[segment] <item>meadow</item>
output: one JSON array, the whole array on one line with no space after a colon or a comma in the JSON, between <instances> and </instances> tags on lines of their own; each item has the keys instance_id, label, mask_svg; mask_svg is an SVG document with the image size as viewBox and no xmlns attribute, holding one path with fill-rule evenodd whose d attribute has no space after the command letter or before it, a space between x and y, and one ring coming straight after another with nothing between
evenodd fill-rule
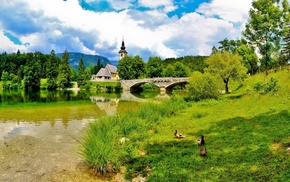
<instances>
[{"instance_id":1,"label":"meadow","mask_svg":"<svg viewBox=\"0 0 290 182\"><path fill-rule=\"evenodd\" d=\"M122 114L102 118L95 122L91 123L80 144L79 153L92 169L97 173L107 174L118 172L121 166L126 167L125 178L130 179L137 177L144 177L148 181L289 181L290 177L290 83L290 72L285 69L276 72L272 72L266 77L264 73L248 77L241 83L234 83L230 85L232 92L224 95L218 100L205 100L197 102L189 101L182 96L175 95L166 101L146 103L142 104L138 109ZM205 146L207 150L207 154L204 158L199 155L200 148L195 141L205 135ZM181 132L186 137L179 139L174 137L174 130ZM276 81L273 88L271 84L272 79Z\"/></svg>"}]
</instances>

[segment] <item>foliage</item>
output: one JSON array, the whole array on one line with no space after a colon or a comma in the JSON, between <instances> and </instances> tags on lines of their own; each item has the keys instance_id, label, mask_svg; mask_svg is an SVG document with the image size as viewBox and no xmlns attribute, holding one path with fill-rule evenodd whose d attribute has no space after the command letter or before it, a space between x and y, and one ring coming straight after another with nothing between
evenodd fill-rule
<instances>
[{"instance_id":1,"label":"foliage","mask_svg":"<svg viewBox=\"0 0 290 182\"><path fill-rule=\"evenodd\" d=\"M85 67L89 67L89 65L96 65L99 59L102 65L111 64L111 62L106 57L98 55L93 55L80 53L72 52L68 52L70 56L69 63L76 71L78 68L78 64L81 58L83 59ZM60 53L56 54L59 58L62 58L63 54L64 53Z\"/></svg>"},{"instance_id":2,"label":"foliage","mask_svg":"<svg viewBox=\"0 0 290 182\"><path fill-rule=\"evenodd\" d=\"M162 73L162 61L160 57L150 57L147 63L147 68L146 66L147 71L147 75L149 78L160 77L161 77Z\"/></svg>"},{"instance_id":3,"label":"foliage","mask_svg":"<svg viewBox=\"0 0 290 182\"><path fill-rule=\"evenodd\" d=\"M209 65L208 66L205 70L205 71L218 76L222 79L225 85L225 92L228 93L229 91L228 85L229 81L231 78L235 79L240 78L244 78L246 74L247 70L242 64L242 57L237 54L231 54L226 51L222 52L215 52L217 53L211 55L205 62Z\"/></svg>"},{"instance_id":4,"label":"foliage","mask_svg":"<svg viewBox=\"0 0 290 182\"><path fill-rule=\"evenodd\" d=\"M47 89L51 90L55 90L57 87L58 68L60 63L60 59L55 55L55 51L53 50L52 49L50 56L50 58L48 60L46 69L47 83Z\"/></svg>"},{"instance_id":5,"label":"foliage","mask_svg":"<svg viewBox=\"0 0 290 182\"><path fill-rule=\"evenodd\" d=\"M167 66L164 70L163 68L163 73L161 74L165 77L174 77L174 67L171 65L167 65Z\"/></svg>"},{"instance_id":6,"label":"foliage","mask_svg":"<svg viewBox=\"0 0 290 182\"><path fill-rule=\"evenodd\" d=\"M272 77L271 76L270 81L268 84L267 82L263 83L264 82L259 82L254 85L254 89L259 92L259 93L264 94L271 92L271 91L276 92L277 92L279 88L278 83L277 85L278 80Z\"/></svg>"},{"instance_id":7,"label":"foliage","mask_svg":"<svg viewBox=\"0 0 290 182\"><path fill-rule=\"evenodd\" d=\"M24 86L25 90L39 90L40 88L41 70L41 64L40 60L37 59L33 53L28 53L28 59L25 66L24 71Z\"/></svg>"},{"instance_id":8,"label":"foliage","mask_svg":"<svg viewBox=\"0 0 290 182\"><path fill-rule=\"evenodd\" d=\"M217 99L219 96L220 95L218 87L218 82L215 77L209 74L210 73L205 73L203 74L199 72L194 72L191 76L189 80L189 84L187 86L189 96L188 97L193 100L197 101L207 99Z\"/></svg>"},{"instance_id":9,"label":"foliage","mask_svg":"<svg viewBox=\"0 0 290 182\"><path fill-rule=\"evenodd\" d=\"M11 75L9 76L11 81L9 88L9 89L13 90L17 90L21 88L22 88L22 81L20 77L19 79L19 76L13 74L9 74Z\"/></svg>"},{"instance_id":10,"label":"foliage","mask_svg":"<svg viewBox=\"0 0 290 182\"><path fill-rule=\"evenodd\" d=\"M1 75L2 87L3 90L9 89L8 83L6 82L10 79L8 78L9 76L8 72L4 71L3 70Z\"/></svg>"},{"instance_id":11,"label":"foliage","mask_svg":"<svg viewBox=\"0 0 290 182\"><path fill-rule=\"evenodd\" d=\"M95 89L98 91L109 91L120 92L122 89L121 83L119 82L90 82L91 84L91 88L92 86L94 90Z\"/></svg>"},{"instance_id":12,"label":"foliage","mask_svg":"<svg viewBox=\"0 0 290 182\"><path fill-rule=\"evenodd\" d=\"M69 54L67 50L66 49L62 57L59 67L59 73L57 79L57 83L59 88L63 89L68 88L70 87L71 75L70 76L71 70L68 60L69 60Z\"/></svg>"},{"instance_id":13,"label":"foliage","mask_svg":"<svg viewBox=\"0 0 290 182\"><path fill-rule=\"evenodd\" d=\"M222 51L226 51L230 53L236 53L237 50L243 43L244 45L243 40L228 40L226 37L224 40L217 42L222 45L219 48L218 46L218 50Z\"/></svg>"},{"instance_id":14,"label":"foliage","mask_svg":"<svg viewBox=\"0 0 290 182\"><path fill-rule=\"evenodd\" d=\"M82 58L81 58L79 63L78 66L77 81L78 86L83 86L85 83L86 78L85 77L85 66Z\"/></svg>"},{"instance_id":15,"label":"foliage","mask_svg":"<svg viewBox=\"0 0 290 182\"><path fill-rule=\"evenodd\" d=\"M259 52L262 56L262 60L261 61L263 69L267 70L272 61L274 61L278 54L281 48L281 42L283 37L285 33L285 26L289 21L288 15L290 10L287 10L289 7L287 0L283 0L283 6L279 5L280 0L275 1L269 0L255 0L252 4L252 8L250 9L248 22L246 24L246 28L244 32L243 30L243 35L248 42L258 48ZM272 55L274 55L274 60L272 56Z\"/></svg>"},{"instance_id":16,"label":"foliage","mask_svg":"<svg viewBox=\"0 0 290 182\"><path fill-rule=\"evenodd\" d=\"M202 72L203 74L203 71L206 66L205 61L208 56L183 56L185 57L173 58L169 58L165 59L162 63L163 64L163 68L167 68L169 65L173 65L172 66L176 63L179 62L183 64L190 69L191 72L196 71ZM163 70L163 73L167 72L166 71Z\"/></svg>"},{"instance_id":17,"label":"foliage","mask_svg":"<svg viewBox=\"0 0 290 182\"><path fill-rule=\"evenodd\" d=\"M152 91L156 90L159 91L159 87L154 84L148 83L144 83L146 84L141 85L142 90L145 91L150 91L148 90Z\"/></svg>"},{"instance_id":18,"label":"foliage","mask_svg":"<svg viewBox=\"0 0 290 182\"><path fill-rule=\"evenodd\" d=\"M100 59L98 59L97 65L94 66L93 74L97 74L101 68L104 68L104 65L101 64Z\"/></svg>"},{"instance_id":19,"label":"foliage","mask_svg":"<svg viewBox=\"0 0 290 182\"><path fill-rule=\"evenodd\" d=\"M258 72L258 64L257 66L258 61L258 57L256 53L255 52L254 48L246 44L242 44L241 46L237 48L237 52L239 55L243 57L243 64L248 70L247 72L252 74L252 75L257 72Z\"/></svg>"},{"instance_id":20,"label":"foliage","mask_svg":"<svg viewBox=\"0 0 290 182\"><path fill-rule=\"evenodd\" d=\"M77 81L77 77L78 75L76 70L72 67L71 66L70 73L71 77L71 81Z\"/></svg>"},{"instance_id":21,"label":"foliage","mask_svg":"<svg viewBox=\"0 0 290 182\"><path fill-rule=\"evenodd\" d=\"M243 65L248 69L248 73L251 73L252 75L258 71L258 65L257 67L258 58L257 53L256 55L254 47L247 44L246 40L243 39L239 40L228 40L227 38L222 41L219 42L221 45L216 52L219 51L224 52L222 51L226 51L233 54L236 53L238 53L243 59Z\"/></svg>"},{"instance_id":22,"label":"foliage","mask_svg":"<svg viewBox=\"0 0 290 182\"><path fill-rule=\"evenodd\" d=\"M174 77L187 77L189 74L189 68L183 64L179 62L175 63L173 67L174 67Z\"/></svg>"},{"instance_id":23,"label":"foliage","mask_svg":"<svg viewBox=\"0 0 290 182\"><path fill-rule=\"evenodd\" d=\"M118 73L120 78L125 80L136 79L140 78L140 77L145 75L146 70L145 68L145 64L141 57L139 56L131 57L133 56L126 56L120 60L118 64Z\"/></svg>"}]
</instances>

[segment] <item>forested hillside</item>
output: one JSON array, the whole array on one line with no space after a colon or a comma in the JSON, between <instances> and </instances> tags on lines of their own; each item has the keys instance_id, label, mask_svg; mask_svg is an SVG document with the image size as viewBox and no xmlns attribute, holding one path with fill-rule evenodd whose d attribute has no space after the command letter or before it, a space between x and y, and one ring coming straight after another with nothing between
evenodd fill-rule
<instances>
[{"instance_id":1,"label":"forested hillside","mask_svg":"<svg viewBox=\"0 0 290 182\"><path fill-rule=\"evenodd\" d=\"M106 64L112 64L106 57L98 55L91 55L80 53L73 52L69 52L69 62L72 67L76 70L77 70L79 62L82 57L85 67L87 67L91 64L93 65L97 65L99 59L100 61L100 63L104 66L106 66ZM64 53L56 53L57 57L61 58L63 54Z\"/></svg>"}]
</instances>

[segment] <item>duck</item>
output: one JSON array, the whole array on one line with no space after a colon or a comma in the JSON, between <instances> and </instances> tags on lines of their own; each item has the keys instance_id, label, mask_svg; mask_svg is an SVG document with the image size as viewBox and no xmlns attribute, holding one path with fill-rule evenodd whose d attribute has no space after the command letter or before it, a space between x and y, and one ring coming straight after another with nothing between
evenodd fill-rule
<instances>
[{"instance_id":1,"label":"duck","mask_svg":"<svg viewBox=\"0 0 290 182\"><path fill-rule=\"evenodd\" d=\"M201 139L196 140L198 146L199 145L204 145L205 143L204 136L201 136Z\"/></svg>"},{"instance_id":2,"label":"duck","mask_svg":"<svg viewBox=\"0 0 290 182\"><path fill-rule=\"evenodd\" d=\"M185 136L177 131L178 130L175 130L174 135L175 138L184 138Z\"/></svg>"},{"instance_id":3,"label":"duck","mask_svg":"<svg viewBox=\"0 0 290 182\"><path fill-rule=\"evenodd\" d=\"M200 156L205 157L207 153L206 148L201 148L200 151Z\"/></svg>"}]
</instances>

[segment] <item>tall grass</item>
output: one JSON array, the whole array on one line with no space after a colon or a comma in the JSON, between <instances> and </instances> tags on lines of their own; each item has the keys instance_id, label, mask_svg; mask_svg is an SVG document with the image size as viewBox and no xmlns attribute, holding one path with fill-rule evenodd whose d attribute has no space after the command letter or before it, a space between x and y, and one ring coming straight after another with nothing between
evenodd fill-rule
<instances>
[{"instance_id":1,"label":"tall grass","mask_svg":"<svg viewBox=\"0 0 290 182\"><path fill-rule=\"evenodd\" d=\"M115 171L119 167L117 153L115 148L116 142L116 134L114 130L114 122L110 122L114 120L113 116L108 118L104 118L97 122L90 124L86 134L83 139L82 143L82 148L80 151L80 153L83 157L94 170L103 174Z\"/></svg>"},{"instance_id":2,"label":"tall grass","mask_svg":"<svg viewBox=\"0 0 290 182\"><path fill-rule=\"evenodd\" d=\"M114 172L122 165L126 164L131 156L138 155L138 149L142 147L142 143L146 141L154 131L152 131L153 127L159 124L161 118L173 116L172 115L185 107L184 102L182 98L173 97L171 100L161 104L159 103L146 103L141 106L139 110L132 111L120 116L116 115L103 118L90 124L81 142L81 147L79 152L86 162L87 161L90 167L100 173ZM120 144L120 138L126 138L125 144Z\"/></svg>"},{"instance_id":3,"label":"tall grass","mask_svg":"<svg viewBox=\"0 0 290 182\"><path fill-rule=\"evenodd\" d=\"M136 110L119 116L115 116L91 124L82 145L84 159L90 163L92 167L99 170L99 160L103 158L110 159L105 163L101 163L104 167L113 164L126 166L126 178L131 179L139 175L145 176L148 181L290 181L290 151L286 149L290 148L290 93L289 86L290 75L287 71L283 70L276 73L270 73L267 79L262 74L248 78L241 84L237 84L233 92L225 95L220 100L206 100L188 103L178 96L174 97L164 103L145 104ZM271 76L277 80L278 90L262 94L256 91L254 87L257 82L264 81L270 81ZM205 136L206 146L208 152L206 157L199 157L199 147L195 142L201 135ZM175 129L183 133L186 137L178 140L172 136ZM129 139L122 145L118 142L121 137ZM97 134L105 128L104 136ZM106 154L108 149L104 148L104 142L111 150ZM95 153L97 149L102 149L102 153ZM111 139L101 139L107 136ZM110 157L100 157L105 155Z\"/></svg>"}]
</instances>

